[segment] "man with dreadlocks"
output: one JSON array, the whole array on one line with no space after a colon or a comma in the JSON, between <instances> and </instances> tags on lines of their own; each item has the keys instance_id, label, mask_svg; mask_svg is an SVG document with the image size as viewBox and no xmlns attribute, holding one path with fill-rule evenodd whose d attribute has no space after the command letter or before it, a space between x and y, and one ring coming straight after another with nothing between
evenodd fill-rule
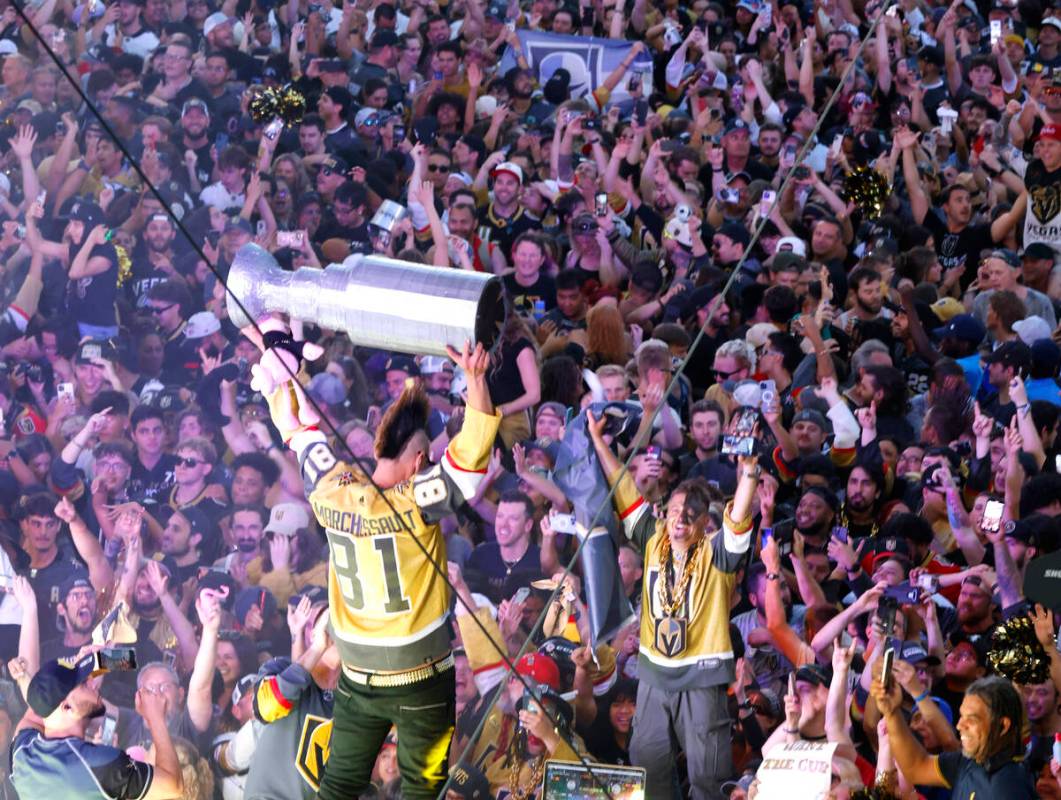
<instances>
[{"instance_id":1,"label":"man with dreadlocks","mask_svg":"<svg viewBox=\"0 0 1061 800\"><path fill-rule=\"evenodd\" d=\"M450 599L446 575L446 549L438 521L473 496L485 472L499 423L484 379L489 357L480 345L449 353L467 375L468 402L461 431L448 446L441 463L431 467L427 462L430 441L425 430L431 407L421 384L409 384L387 411L378 428L374 446L377 464L371 476L339 457L317 425L301 384L288 378L293 356L312 356L320 349L294 342L286 329L267 319L266 350L258 369L261 385L277 387L269 396L272 417L287 444L297 453L313 512L326 531L330 554L328 585L332 637L342 657L329 758L317 795L324 800L345 800L367 790L376 757L392 725L397 725L403 797L435 799L445 779L449 746L455 721L455 673L447 622Z\"/></svg>"},{"instance_id":2,"label":"man with dreadlocks","mask_svg":"<svg viewBox=\"0 0 1061 800\"><path fill-rule=\"evenodd\" d=\"M604 438L605 415L595 419L589 411L588 428L606 476L615 489L615 504L628 538L641 550L644 560L637 709L630 747L631 761L647 770L646 797L670 797L674 782L675 736L687 759L691 797L697 800L722 798L721 783L732 776L730 725L726 696L727 686L734 680L735 668L728 618L736 571L750 547L751 511L760 472L756 456L739 457L737 492L723 515L722 532L708 535L710 493L707 483L695 478L681 483L668 498L665 520L657 520ZM765 578L777 581L781 576L772 573Z\"/></svg>"},{"instance_id":3,"label":"man with dreadlocks","mask_svg":"<svg viewBox=\"0 0 1061 800\"><path fill-rule=\"evenodd\" d=\"M950 790L952 798L1006 798L1010 800L1024 800L1038 797L1030 774L1020 762L1024 749L1022 740L1025 717L1025 710L1021 695L1009 680L995 676L983 678L970 685L962 701L957 726L961 742L961 751L930 756L914 737L904 716L902 688L895 679L886 687L877 676L873 680L871 692L886 722L889 743L899 769L909 782L918 786L936 786Z\"/></svg>"}]
</instances>

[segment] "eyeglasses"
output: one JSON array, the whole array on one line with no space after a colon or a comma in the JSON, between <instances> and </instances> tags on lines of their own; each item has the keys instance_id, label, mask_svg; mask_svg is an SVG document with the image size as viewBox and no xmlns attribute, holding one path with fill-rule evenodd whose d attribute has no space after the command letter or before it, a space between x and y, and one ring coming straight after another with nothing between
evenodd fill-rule
<instances>
[{"instance_id":1,"label":"eyeglasses","mask_svg":"<svg viewBox=\"0 0 1061 800\"><path fill-rule=\"evenodd\" d=\"M427 169L428 172L448 172L450 168L449 165L432 164L428 164Z\"/></svg>"},{"instance_id":2,"label":"eyeglasses","mask_svg":"<svg viewBox=\"0 0 1061 800\"><path fill-rule=\"evenodd\" d=\"M116 472L120 471L128 466L124 461L118 460L107 461L106 462L96 461L96 467L98 471Z\"/></svg>"},{"instance_id":3,"label":"eyeglasses","mask_svg":"<svg viewBox=\"0 0 1061 800\"><path fill-rule=\"evenodd\" d=\"M336 171L329 167L325 166L321 168L321 173L326 176L331 176L329 175L337 174Z\"/></svg>"},{"instance_id":4,"label":"eyeglasses","mask_svg":"<svg viewBox=\"0 0 1061 800\"><path fill-rule=\"evenodd\" d=\"M177 465L192 468L207 462L197 459L178 456L176 461Z\"/></svg>"},{"instance_id":5,"label":"eyeglasses","mask_svg":"<svg viewBox=\"0 0 1061 800\"><path fill-rule=\"evenodd\" d=\"M162 682L164 683L145 684L139 688L149 694L162 694L169 688L176 688L177 684L173 682Z\"/></svg>"},{"instance_id":6,"label":"eyeglasses","mask_svg":"<svg viewBox=\"0 0 1061 800\"><path fill-rule=\"evenodd\" d=\"M147 306L151 313L157 315L165 312L174 307L178 303L171 303L164 306Z\"/></svg>"}]
</instances>

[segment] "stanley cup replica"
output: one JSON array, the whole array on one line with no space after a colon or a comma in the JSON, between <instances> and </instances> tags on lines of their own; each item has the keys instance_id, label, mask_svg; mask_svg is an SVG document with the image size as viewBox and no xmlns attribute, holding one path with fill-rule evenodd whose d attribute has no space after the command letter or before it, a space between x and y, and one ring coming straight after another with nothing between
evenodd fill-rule
<instances>
[{"instance_id":1,"label":"stanley cup replica","mask_svg":"<svg viewBox=\"0 0 1061 800\"><path fill-rule=\"evenodd\" d=\"M346 332L354 344L410 354L446 355L447 343L459 349L467 339L491 349L498 337L506 315L502 283L497 276L417 264L373 255L353 255L324 269L304 268L285 272L267 251L252 243L239 249L228 276L228 314L233 323L242 328L272 312L330 329Z\"/></svg>"}]
</instances>

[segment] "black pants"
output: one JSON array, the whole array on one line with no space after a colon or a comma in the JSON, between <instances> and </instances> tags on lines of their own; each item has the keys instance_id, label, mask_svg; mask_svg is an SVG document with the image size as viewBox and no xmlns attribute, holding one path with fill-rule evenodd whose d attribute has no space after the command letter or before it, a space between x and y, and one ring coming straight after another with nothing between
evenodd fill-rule
<instances>
[{"instance_id":1,"label":"black pants","mask_svg":"<svg viewBox=\"0 0 1061 800\"><path fill-rule=\"evenodd\" d=\"M435 800L446 778L449 750L455 719L455 670L450 670L409 686L389 688L363 686L341 674L335 694L334 717L329 756L318 795L323 800L347 800L358 795L370 786L371 773L379 752L392 724L397 726L398 741L397 756L404 798Z\"/></svg>"}]
</instances>

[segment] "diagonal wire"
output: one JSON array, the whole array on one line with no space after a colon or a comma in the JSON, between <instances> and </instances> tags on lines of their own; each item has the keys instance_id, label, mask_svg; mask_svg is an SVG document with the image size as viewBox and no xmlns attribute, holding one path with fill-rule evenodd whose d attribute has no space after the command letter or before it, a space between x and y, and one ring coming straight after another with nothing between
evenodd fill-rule
<instances>
[{"instance_id":1,"label":"diagonal wire","mask_svg":"<svg viewBox=\"0 0 1061 800\"><path fill-rule=\"evenodd\" d=\"M545 715L579 758L582 764L610 800L612 796L606 783L574 745L569 733L559 719L542 704L540 694L524 676L515 671L514 665L507 655L507 649L496 642L484 625L475 615L475 609L468 606L450 582L447 572L437 564L426 547L395 507L383 489L376 484L363 461L354 454L313 397L305 392L306 398L337 441L341 442L352 460L364 474L369 483L395 515L435 571L442 579L459 602L469 611L469 615L501 656L509 671L538 702L539 711ZM68 81L137 174L161 205L176 227L185 237L194 251L204 260L216 278L226 290L226 303L234 303L251 322L259 337L265 338L257 322L243 305L240 299L230 292L223 277L171 208L124 143L115 133L77 81L70 76L61 61L30 19L20 3L12 3L15 10ZM292 381L298 381L297 373L284 365Z\"/></svg>"},{"instance_id":2,"label":"diagonal wire","mask_svg":"<svg viewBox=\"0 0 1061 800\"><path fill-rule=\"evenodd\" d=\"M796 163L801 163L814 147L817 137L826 117L833 107L888 7L896 4L897 0L891 0L880 7L877 17L873 20L854 57L848 65L841 79L820 114L817 123L797 154ZM666 399L678 384L690 358L705 335L708 326L721 305L721 301L711 305L704 323L688 348L686 357L681 361L663 395L663 400L651 416L651 422L667 406ZM722 299L729 292L754 246L759 239L770 214L759 219L750 241L726 282L716 296ZM634 447L624 462L612 486L586 529L590 530L603 519L605 510L611 503L621 479L627 472L638 450ZM520 654L531 644L540 631L548 610L563 588L562 583L553 589L534 626L520 649ZM461 760L467 757L481 733L491 709L498 699L496 694L488 706L462 755ZM771 206L771 213L780 201L784 192L794 179L793 171L789 170L781 185ZM589 537L581 537L575 552L565 568L565 572L572 572Z\"/></svg>"}]
</instances>

